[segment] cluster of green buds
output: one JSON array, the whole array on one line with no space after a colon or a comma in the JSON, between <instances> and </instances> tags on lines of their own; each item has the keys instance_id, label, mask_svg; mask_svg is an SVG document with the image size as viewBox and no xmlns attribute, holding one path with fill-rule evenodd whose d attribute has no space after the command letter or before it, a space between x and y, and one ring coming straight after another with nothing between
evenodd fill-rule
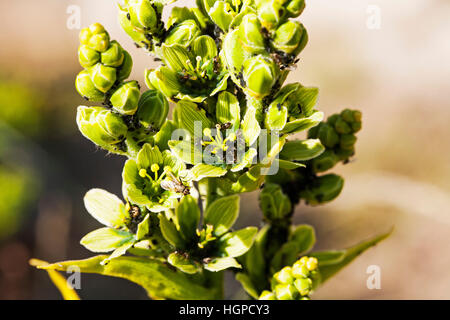
<instances>
[{"instance_id":1,"label":"cluster of green buds","mask_svg":"<svg viewBox=\"0 0 450 320\"><path fill-rule=\"evenodd\" d=\"M348 162L349 158L355 154L355 144L357 140L356 134L361 128L361 123L362 115L360 111L356 110L345 109L339 114L335 114L329 117L326 122L322 122L317 126L309 130L308 134L308 138L319 139L326 149L320 156L310 161L310 165L312 166L312 170L316 173L327 171L336 165L339 161Z\"/></svg>"},{"instance_id":2,"label":"cluster of green buds","mask_svg":"<svg viewBox=\"0 0 450 320\"><path fill-rule=\"evenodd\" d=\"M270 23L263 11L271 4L256 3L262 11L257 11L253 8L244 6L240 13L233 21L230 26L230 31L225 35L223 46L223 58L234 82L250 96L256 99L261 99L267 96L282 85L288 72L297 61L296 57L306 46L308 39L306 30L302 24L296 21L288 20L289 15L285 15L276 22ZM279 1L272 0L268 2L277 5Z\"/></svg>"},{"instance_id":3,"label":"cluster of green buds","mask_svg":"<svg viewBox=\"0 0 450 320\"><path fill-rule=\"evenodd\" d=\"M80 36L81 44L78 51L79 62L85 69L79 73L76 79L76 87L79 94L89 101L102 102L104 106L94 107L79 106L77 117L77 123L81 132L89 139L99 146L113 153L124 154L129 153L131 148L137 149L133 144L141 141L145 141L165 123L169 108L168 102L160 92L151 89L140 96L140 86L137 81L125 81L131 72L133 62L131 57L120 45L117 41L110 41L108 33L101 24L96 23L81 31Z\"/></svg>"},{"instance_id":4,"label":"cluster of green buds","mask_svg":"<svg viewBox=\"0 0 450 320\"><path fill-rule=\"evenodd\" d=\"M318 262L317 258L304 256L297 261L291 266L286 266L278 272L274 274L271 283L272 291L264 290L259 297L260 300L308 300L313 288L318 275Z\"/></svg>"},{"instance_id":5,"label":"cluster of green buds","mask_svg":"<svg viewBox=\"0 0 450 320\"><path fill-rule=\"evenodd\" d=\"M85 69L79 73L76 79L76 87L81 96L90 101L97 102L104 102L110 99L125 79L130 75L132 67L132 58L120 45L117 41L111 41L108 33L102 25L98 23L94 23L90 27L82 29L80 33L80 46L78 50L78 54L80 65ZM127 114L133 113L137 107L137 101L139 98L139 87L136 81L128 83L128 89L131 101L124 106L117 98L110 102L116 104L114 107L120 112Z\"/></svg>"},{"instance_id":6,"label":"cluster of green buds","mask_svg":"<svg viewBox=\"0 0 450 320\"><path fill-rule=\"evenodd\" d=\"M159 43L164 33L164 24L161 19L163 4L157 1L143 0L125 0L124 4L119 4L119 22L124 30L136 44L138 47L143 47L150 52L153 48L155 43Z\"/></svg>"}]
</instances>

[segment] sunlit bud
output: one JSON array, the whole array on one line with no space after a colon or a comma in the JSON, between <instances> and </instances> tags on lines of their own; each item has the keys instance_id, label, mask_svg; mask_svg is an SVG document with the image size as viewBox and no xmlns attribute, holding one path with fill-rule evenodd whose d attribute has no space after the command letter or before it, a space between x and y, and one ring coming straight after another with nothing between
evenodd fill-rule
<instances>
[{"instance_id":1,"label":"sunlit bud","mask_svg":"<svg viewBox=\"0 0 450 320\"><path fill-rule=\"evenodd\" d=\"M263 26L270 30L275 28L278 24L284 14L285 10L282 6L281 2L276 0L268 0L260 3L257 10L258 11L258 15L260 19Z\"/></svg>"},{"instance_id":2,"label":"sunlit bud","mask_svg":"<svg viewBox=\"0 0 450 320\"><path fill-rule=\"evenodd\" d=\"M103 107L90 107L80 106L77 111L77 122L79 129L83 135L98 145L108 150L111 149L111 145L121 142L125 137L127 130L127 126L119 115Z\"/></svg>"},{"instance_id":3,"label":"sunlit bud","mask_svg":"<svg viewBox=\"0 0 450 320\"><path fill-rule=\"evenodd\" d=\"M107 51L103 52L101 55L101 61L104 65L112 67L117 67L121 65L123 63L124 59L124 53L122 48L118 42L114 40L115 41L111 41L110 46Z\"/></svg>"},{"instance_id":4,"label":"sunlit bud","mask_svg":"<svg viewBox=\"0 0 450 320\"><path fill-rule=\"evenodd\" d=\"M243 19L239 27L239 39L242 45L245 50L252 54L257 54L265 51L264 38L261 32L262 27L260 22L258 18L255 14L247 14Z\"/></svg>"},{"instance_id":5,"label":"sunlit bud","mask_svg":"<svg viewBox=\"0 0 450 320\"><path fill-rule=\"evenodd\" d=\"M167 45L177 44L181 45L185 47L189 46L193 40L201 34L201 32L199 28L194 20L186 20L174 27L170 32L166 38L165 43Z\"/></svg>"},{"instance_id":6,"label":"sunlit bud","mask_svg":"<svg viewBox=\"0 0 450 320\"><path fill-rule=\"evenodd\" d=\"M295 262L292 267L292 275L296 278L306 278L309 276L310 272L305 263L299 260Z\"/></svg>"},{"instance_id":7,"label":"sunlit bud","mask_svg":"<svg viewBox=\"0 0 450 320\"><path fill-rule=\"evenodd\" d=\"M261 98L269 94L271 90L277 79L278 74L278 70L275 65L273 61L267 60L261 56L257 56L249 59L244 62L244 66L243 75L246 87L249 91L249 94L256 98Z\"/></svg>"},{"instance_id":8,"label":"sunlit bud","mask_svg":"<svg viewBox=\"0 0 450 320\"><path fill-rule=\"evenodd\" d=\"M168 113L169 109L169 105L167 100L162 93L156 90L149 90L143 93L139 101L139 106L137 114L138 119L141 125L147 128L157 129L156 130L160 129L166 120Z\"/></svg>"},{"instance_id":9,"label":"sunlit bud","mask_svg":"<svg viewBox=\"0 0 450 320\"><path fill-rule=\"evenodd\" d=\"M236 14L227 1L216 1L213 6L208 12L209 15L215 24L217 24L222 30L227 31L233 19L236 15Z\"/></svg>"},{"instance_id":10,"label":"sunlit bud","mask_svg":"<svg viewBox=\"0 0 450 320\"><path fill-rule=\"evenodd\" d=\"M131 56L130 55L127 51L123 50L124 55L124 59L122 65L118 68L117 77L117 81L122 81L128 78L132 70L133 65L133 61Z\"/></svg>"},{"instance_id":11,"label":"sunlit bud","mask_svg":"<svg viewBox=\"0 0 450 320\"><path fill-rule=\"evenodd\" d=\"M280 300L295 300L298 296L299 294L297 290L293 284L280 284L275 287L275 294L277 299Z\"/></svg>"},{"instance_id":12,"label":"sunlit bud","mask_svg":"<svg viewBox=\"0 0 450 320\"><path fill-rule=\"evenodd\" d=\"M75 84L78 92L81 96L90 101L97 102L103 101L105 98L105 94L102 92L96 89L91 79L91 76L89 72L90 71L84 70L77 75Z\"/></svg>"},{"instance_id":13,"label":"sunlit bud","mask_svg":"<svg viewBox=\"0 0 450 320\"><path fill-rule=\"evenodd\" d=\"M136 112L140 95L140 89L139 84L135 81L129 81L131 82L124 83L117 88L111 96L110 101L114 109L120 113L126 115L132 115Z\"/></svg>"},{"instance_id":14,"label":"sunlit bud","mask_svg":"<svg viewBox=\"0 0 450 320\"><path fill-rule=\"evenodd\" d=\"M125 10L120 9L122 10L119 10L119 22L124 31L125 31L132 40L140 46L142 45L147 48L151 50L152 42L148 39L147 38L145 32L141 30L134 27L128 17L129 13Z\"/></svg>"},{"instance_id":15,"label":"sunlit bud","mask_svg":"<svg viewBox=\"0 0 450 320\"><path fill-rule=\"evenodd\" d=\"M334 152L333 150L325 150L320 156L311 160L312 170L316 173L324 172L334 167L340 159L339 158Z\"/></svg>"},{"instance_id":16,"label":"sunlit bud","mask_svg":"<svg viewBox=\"0 0 450 320\"><path fill-rule=\"evenodd\" d=\"M117 72L115 68L105 66L99 63L90 69L91 79L97 89L105 93L110 90L116 81L117 77Z\"/></svg>"},{"instance_id":17,"label":"sunlit bud","mask_svg":"<svg viewBox=\"0 0 450 320\"><path fill-rule=\"evenodd\" d=\"M158 23L158 18L155 10L152 5L151 1L147 0L129 0L128 3L128 9L130 16L131 22L135 27L143 29L147 29L151 30L155 28Z\"/></svg>"},{"instance_id":18,"label":"sunlit bud","mask_svg":"<svg viewBox=\"0 0 450 320\"><path fill-rule=\"evenodd\" d=\"M98 23L93 23L90 27L82 29L80 33L80 43L86 45L90 48L99 52L103 52L107 50L109 46L109 36L107 32L102 25Z\"/></svg>"},{"instance_id":19,"label":"sunlit bud","mask_svg":"<svg viewBox=\"0 0 450 320\"><path fill-rule=\"evenodd\" d=\"M308 278L304 278L306 279L297 279L294 281L294 285L300 294L300 295L304 296L309 295L312 289L312 280Z\"/></svg>"},{"instance_id":20,"label":"sunlit bud","mask_svg":"<svg viewBox=\"0 0 450 320\"><path fill-rule=\"evenodd\" d=\"M346 109L342 111L340 115L344 121L345 121L349 123L354 122L355 120L353 115L353 111L349 109Z\"/></svg>"},{"instance_id":21,"label":"sunlit bud","mask_svg":"<svg viewBox=\"0 0 450 320\"><path fill-rule=\"evenodd\" d=\"M303 11L305 8L305 1L303 0L292 0L286 5L287 4L284 5L286 9L288 17L296 17L300 15Z\"/></svg>"},{"instance_id":22,"label":"sunlit bud","mask_svg":"<svg viewBox=\"0 0 450 320\"><path fill-rule=\"evenodd\" d=\"M307 44L308 38L307 32L303 25L295 21L287 21L278 28L275 33L273 40L273 46L278 50L291 54L295 55L301 52Z\"/></svg>"},{"instance_id":23,"label":"sunlit bud","mask_svg":"<svg viewBox=\"0 0 450 320\"><path fill-rule=\"evenodd\" d=\"M81 45L78 50L78 56L80 65L85 68L88 68L94 65L100 61L100 53L95 50L91 49L87 46L85 45Z\"/></svg>"},{"instance_id":24,"label":"sunlit bud","mask_svg":"<svg viewBox=\"0 0 450 320\"><path fill-rule=\"evenodd\" d=\"M274 274L274 278L278 283L285 284L292 284L292 283L294 280L292 273L292 268L288 266L286 267L285 267L278 272Z\"/></svg>"},{"instance_id":25,"label":"sunlit bud","mask_svg":"<svg viewBox=\"0 0 450 320\"><path fill-rule=\"evenodd\" d=\"M313 271L317 269L318 267L318 262L317 258L313 257L309 257L309 258L306 264L308 269L311 271Z\"/></svg>"},{"instance_id":26,"label":"sunlit bud","mask_svg":"<svg viewBox=\"0 0 450 320\"><path fill-rule=\"evenodd\" d=\"M264 290L261 294L259 298L259 300L276 300L276 297L274 293L267 290Z\"/></svg>"}]
</instances>

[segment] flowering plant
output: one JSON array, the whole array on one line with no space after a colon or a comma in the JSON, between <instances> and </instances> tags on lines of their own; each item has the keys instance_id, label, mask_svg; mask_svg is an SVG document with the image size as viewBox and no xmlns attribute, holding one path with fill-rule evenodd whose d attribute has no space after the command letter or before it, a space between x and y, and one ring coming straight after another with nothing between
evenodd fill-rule
<instances>
[{"instance_id":1,"label":"flowering plant","mask_svg":"<svg viewBox=\"0 0 450 320\"><path fill-rule=\"evenodd\" d=\"M344 184L342 176L328 172L339 163L347 163L355 152L356 134L361 128L362 115L359 111L346 109L323 120L324 114L316 109L318 89L297 83L284 84L287 75L299 62L298 56L309 42L305 26L295 20L305 9L304 0L197 0L195 8L174 8L167 23L161 20L163 9L171 0L125 0L119 7L119 20L122 27L135 43L162 62L160 67L145 71L146 92L141 93L140 83L128 79L133 63L130 55L98 22L80 32L79 62L84 69L76 76L76 89L86 100L101 104L97 106L79 106L76 119L79 129L83 135L105 151L127 157L123 170L123 200L105 190L93 189L87 192L84 201L87 211L105 226L82 237L81 244L94 253L108 253L84 260L59 262L52 264L36 263L38 267L52 272L65 270L74 265L84 272L124 278L143 286L151 298L176 299L223 299L224 271L232 272L252 299L293 300L308 299L311 292L368 248L385 238L384 234L344 250L314 251L315 231L310 225L291 225L296 205L302 202L313 207L332 201L340 194ZM258 190L263 222L262 227L232 228L240 212L240 194ZM307 140L296 140L293 134L307 131ZM168 120L169 102L174 104L172 117Z\"/></svg>"}]
</instances>

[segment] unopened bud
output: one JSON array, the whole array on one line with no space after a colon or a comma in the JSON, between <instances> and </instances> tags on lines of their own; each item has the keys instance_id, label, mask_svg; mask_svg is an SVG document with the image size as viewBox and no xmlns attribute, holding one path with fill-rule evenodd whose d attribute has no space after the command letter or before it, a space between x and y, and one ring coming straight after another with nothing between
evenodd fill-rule
<instances>
[{"instance_id":1,"label":"unopened bud","mask_svg":"<svg viewBox=\"0 0 450 320\"><path fill-rule=\"evenodd\" d=\"M285 52L289 54L296 55L302 51L306 45L308 40L307 32L303 25L295 21L287 21L278 28L275 33L273 41L273 46L278 50Z\"/></svg>"},{"instance_id":2,"label":"unopened bud","mask_svg":"<svg viewBox=\"0 0 450 320\"><path fill-rule=\"evenodd\" d=\"M83 70L77 75L75 85L78 92L81 96L90 101L97 102L103 101L105 98L105 94L97 89L91 79L91 76L88 70Z\"/></svg>"},{"instance_id":3,"label":"unopened bud","mask_svg":"<svg viewBox=\"0 0 450 320\"><path fill-rule=\"evenodd\" d=\"M114 67L118 67L123 63L124 59L124 53L122 48L118 42L116 41L111 41L110 46L106 51L101 54L101 62L106 66Z\"/></svg>"},{"instance_id":4,"label":"unopened bud","mask_svg":"<svg viewBox=\"0 0 450 320\"><path fill-rule=\"evenodd\" d=\"M160 129L166 120L168 113L169 109L169 105L167 100L162 93L156 90L149 90L143 93L139 101L139 108L137 114L140 124L147 128L157 129L156 130Z\"/></svg>"},{"instance_id":5,"label":"unopened bud","mask_svg":"<svg viewBox=\"0 0 450 320\"><path fill-rule=\"evenodd\" d=\"M138 103L140 95L140 89L139 84L135 81L131 81L122 84L118 88L111 96L110 101L114 109L120 113L126 115L133 115L136 111L138 107Z\"/></svg>"}]
</instances>

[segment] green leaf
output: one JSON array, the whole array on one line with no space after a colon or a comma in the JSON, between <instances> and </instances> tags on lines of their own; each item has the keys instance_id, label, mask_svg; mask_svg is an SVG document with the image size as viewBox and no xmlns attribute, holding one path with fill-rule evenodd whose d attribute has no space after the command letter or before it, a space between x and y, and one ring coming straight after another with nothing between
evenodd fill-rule
<instances>
[{"instance_id":1,"label":"green leaf","mask_svg":"<svg viewBox=\"0 0 450 320\"><path fill-rule=\"evenodd\" d=\"M252 280L253 284L261 291L265 287L266 283L265 275L266 265L265 250L269 235L270 225L265 225L258 233L255 238L253 246L251 248L245 255L242 263L243 263L247 272Z\"/></svg>"},{"instance_id":2,"label":"green leaf","mask_svg":"<svg viewBox=\"0 0 450 320\"><path fill-rule=\"evenodd\" d=\"M325 148L321 143L319 139L308 139L306 140L301 140L287 141L284 146L282 151L280 153L280 158L287 160L303 161L312 159L317 157L324 152Z\"/></svg>"},{"instance_id":3,"label":"green leaf","mask_svg":"<svg viewBox=\"0 0 450 320\"><path fill-rule=\"evenodd\" d=\"M257 299L259 298L259 295L257 290L254 286L250 278L247 274L241 273L237 273L235 277L237 281L239 281L241 284L243 288L252 298Z\"/></svg>"},{"instance_id":4,"label":"green leaf","mask_svg":"<svg viewBox=\"0 0 450 320\"><path fill-rule=\"evenodd\" d=\"M317 125L322 121L324 116L323 112L317 111L310 116L311 117L297 119L292 121L289 121L285 126L281 132L281 133L286 134L286 133L291 134L302 131L306 130Z\"/></svg>"},{"instance_id":5,"label":"green leaf","mask_svg":"<svg viewBox=\"0 0 450 320\"><path fill-rule=\"evenodd\" d=\"M249 146L253 145L253 144L257 139L260 133L261 129L259 124L257 120L256 119L256 110L254 107L248 106L242 122L242 126L241 126L246 143Z\"/></svg>"},{"instance_id":6,"label":"green leaf","mask_svg":"<svg viewBox=\"0 0 450 320\"><path fill-rule=\"evenodd\" d=\"M212 272L217 272L230 268L241 268L241 265L234 258L230 257L223 257L221 258L216 258L214 259L209 263L204 266L205 269Z\"/></svg>"},{"instance_id":7,"label":"green leaf","mask_svg":"<svg viewBox=\"0 0 450 320\"><path fill-rule=\"evenodd\" d=\"M239 212L239 205L240 199L238 195L230 195L232 196L223 197L216 200L209 205L206 209L204 221L204 225L211 224L214 228L213 232L215 236L220 236L224 234L235 222L238 216Z\"/></svg>"},{"instance_id":8,"label":"green leaf","mask_svg":"<svg viewBox=\"0 0 450 320\"><path fill-rule=\"evenodd\" d=\"M237 129L239 127L240 117L240 109L239 102L235 95L229 92L226 91L219 93L216 105L216 117L218 122L222 124L231 123L233 129Z\"/></svg>"},{"instance_id":9,"label":"green leaf","mask_svg":"<svg viewBox=\"0 0 450 320\"><path fill-rule=\"evenodd\" d=\"M271 261L270 268L271 273L274 273L286 266L291 265L297 260L298 256L298 250L299 252L298 244L292 241L288 241L281 246L277 251Z\"/></svg>"},{"instance_id":10,"label":"green leaf","mask_svg":"<svg viewBox=\"0 0 450 320\"><path fill-rule=\"evenodd\" d=\"M233 232L225 234L220 240L219 250L223 252L230 257L238 257L246 253L250 249L253 244L255 236L258 231L257 227L249 227Z\"/></svg>"},{"instance_id":11,"label":"green leaf","mask_svg":"<svg viewBox=\"0 0 450 320\"><path fill-rule=\"evenodd\" d=\"M160 213L158 216L159 218L161 231L164 237L170 244L176 248L183 248L184 246L184 242L181 237L181 236L176 228L175 224L167 219L164 213Z\"/></svg>"},{"instance_id":12,"label":"green leaf","mask_svg":"<svg viewBox=\"0 0 450 320\"><path fill-rule=\"evenodd\" d=\"M185 241L189 242L194 239L199 222L200 218L200 211L196 199L190 195L187 195L182 198L179 205L176 209L176 215L181 234Z\"/></svg>"},{"instance_id":13,"label":"green leaf","mask_svg":"<svg viewBox=\"0 0 450 320\"><path fill-rule=\"evenodd\" d=\"M107 227L105 227L93 231L84 236L81 240L80 243L89 250L93 252L110 252L126 243L127 243L131 240L134 240L134 236L131 233Z\"/></svg>"},{"instance_id":14,"label":"green leaf","mask_svg":"<svg viewBox=\"0 0 450 320\"><path fill-rule=\"evenodd\" d=\"M181 271L188 274L194 274L200 271L201 269L200 265L199 265L183 255L178 253L172 253L168 256L167 260L170 264L177 268Z\"/></svg>"},{"instance_id":15,"label":"green leaf","mask_svg":"<svg viewBox=\"0 0 450 320\"><path fill-rule=\"evenodd\" d=\"M281 159L275 159L274 162L278 162L278 164L279 168L288 170L292 170L303 167L306 167L306 165L304 164L290 161Z\"/></svg>"},{"instance_id":16,"label":"green leaf","mask_svg":"<svg viewBox=\"0 0 450 320\"><path fill-rule=\"evenodd\" d=\"M316 257L319 263L319 271L321 278L321 283L323 283L343 268L358 256L366 250L373 246L377 244L381 241L387 238L392 232L392 229L389 232L376 236L370 239L360 243L354 246L341 251L323 252L318 252L310 253L309 256Z\"/></svg>"},{"instance_id":17,"label":"green leaf","mask_svg":"<svg viewBox=\"0 0 450 320\"><path fill-rule=\"evenodd\" d=\"M257 156L257 150L254 148L249 148L246 152L242 160L233 166L232 167L230 170L230 171L235 172L239 171L250 165L255 157Z\"/></svg>"},{"instance_id":18,"label":"green leaf","mask_svg":"<svg viewBox=\"0 0 450 320\"><path fill-rule=\"evenodd\" d=\"M313 227L305 224L306 225L300 225L296 227L291 233L288 240L295 242L298 246L298 254L301 255L305 254L311 250L314 245L316 241L315 232Z\"/></svg>"},{"instance_id":19,"label":"green leaf","mask_svg":"<svg viewBox=\"0 0 450 320\"><path fill-rule=\"evenodd\" d=\"M201 159L201 151L197 151L193 142L194 141L180 140L172 140L168 142L168 145L171 151L180 159L184 162L188 164L194 164L196 161L196 152L200 158L197 159Z\"/></svg>"},{"instance_id":20,"label":"green leaf","mask_svg":"<svg viewBox=\"0 0 450 320\"><path fill-rule=\"evenodd\" d=\"M70 286L66 278L57 271L53 270L47 270L49 277L53 283L58 289L63 297L64 300L80 300L80 299L75 289ZM47 262L36 259L32 259L28 262L33 266L39 268L48 265Z\"/></svg>"},{"instance_id":21,"label":"green leaf","mask_svg":"<svg viewBox=\"0 0 450 320\"><path fill-rule=\"evenodd\" d=\"M123 225L128 216L123 203L118 197L104 190L100 189L92 189L87 192L84 198L84 203L87 210L94 218L103 224L110 227L118 227Z\"/></svg>"},{"instance_id":22,"label":"green leaf","mask_svg":"<svg viewBox=\"0 0 450 320\"><path fill-rule=\"evenodd\" d=\"M39 269L65 271L72 266L78 266L83 273L93 273L122 278L129 280L142 286L151 298L158 298L182 300L211 299L220 299L221 295L220 290L215 286L206 286L205 282L178 271L174 271L167 267L163 262L153 259L141 257L133 257L123 256L112 260L106 265L99 264L108 256L101 255L84 260L66 261L38 267Z\"/></svg>"},{"instance_id":23,"label":"green leaf","mask_svg":"<svg viewBox=\"0 0 450 320\"><path fill-rule=\"evenodd\" d=\"M113 259L117 258L124 255L127 251L127 250L131 248L135 242L135 240L134 239L130 239L122 245L113 251L111 255L103 260L101 263L103 265L108 263Z\"/></svg>"},{"instance_id":24,"label":"green leaf","mask_svg":"<svg viewBox=\"0 0 450 320\"><path fill-rule=\"evenodd\" d=\"M194 178L194 181L198 181L204 178L219 177L224 176L227 172L227 170L221 167L216 166L207 164L200 163L200 164L195 165L191 170L192 174Z\"/></svg>"},{"instance_id":25,"label":"green leaf","mask_svg":"<svg viewBox=\"0 0 450 320\"><path fill-rule=\"evenodd\" d=\"M138 241L143 239L149 234L150 230L150 215L148 214L144 219L143 221L138 224L138 226L136 234L136 238Z\"/></svg>"}]
</instances>

